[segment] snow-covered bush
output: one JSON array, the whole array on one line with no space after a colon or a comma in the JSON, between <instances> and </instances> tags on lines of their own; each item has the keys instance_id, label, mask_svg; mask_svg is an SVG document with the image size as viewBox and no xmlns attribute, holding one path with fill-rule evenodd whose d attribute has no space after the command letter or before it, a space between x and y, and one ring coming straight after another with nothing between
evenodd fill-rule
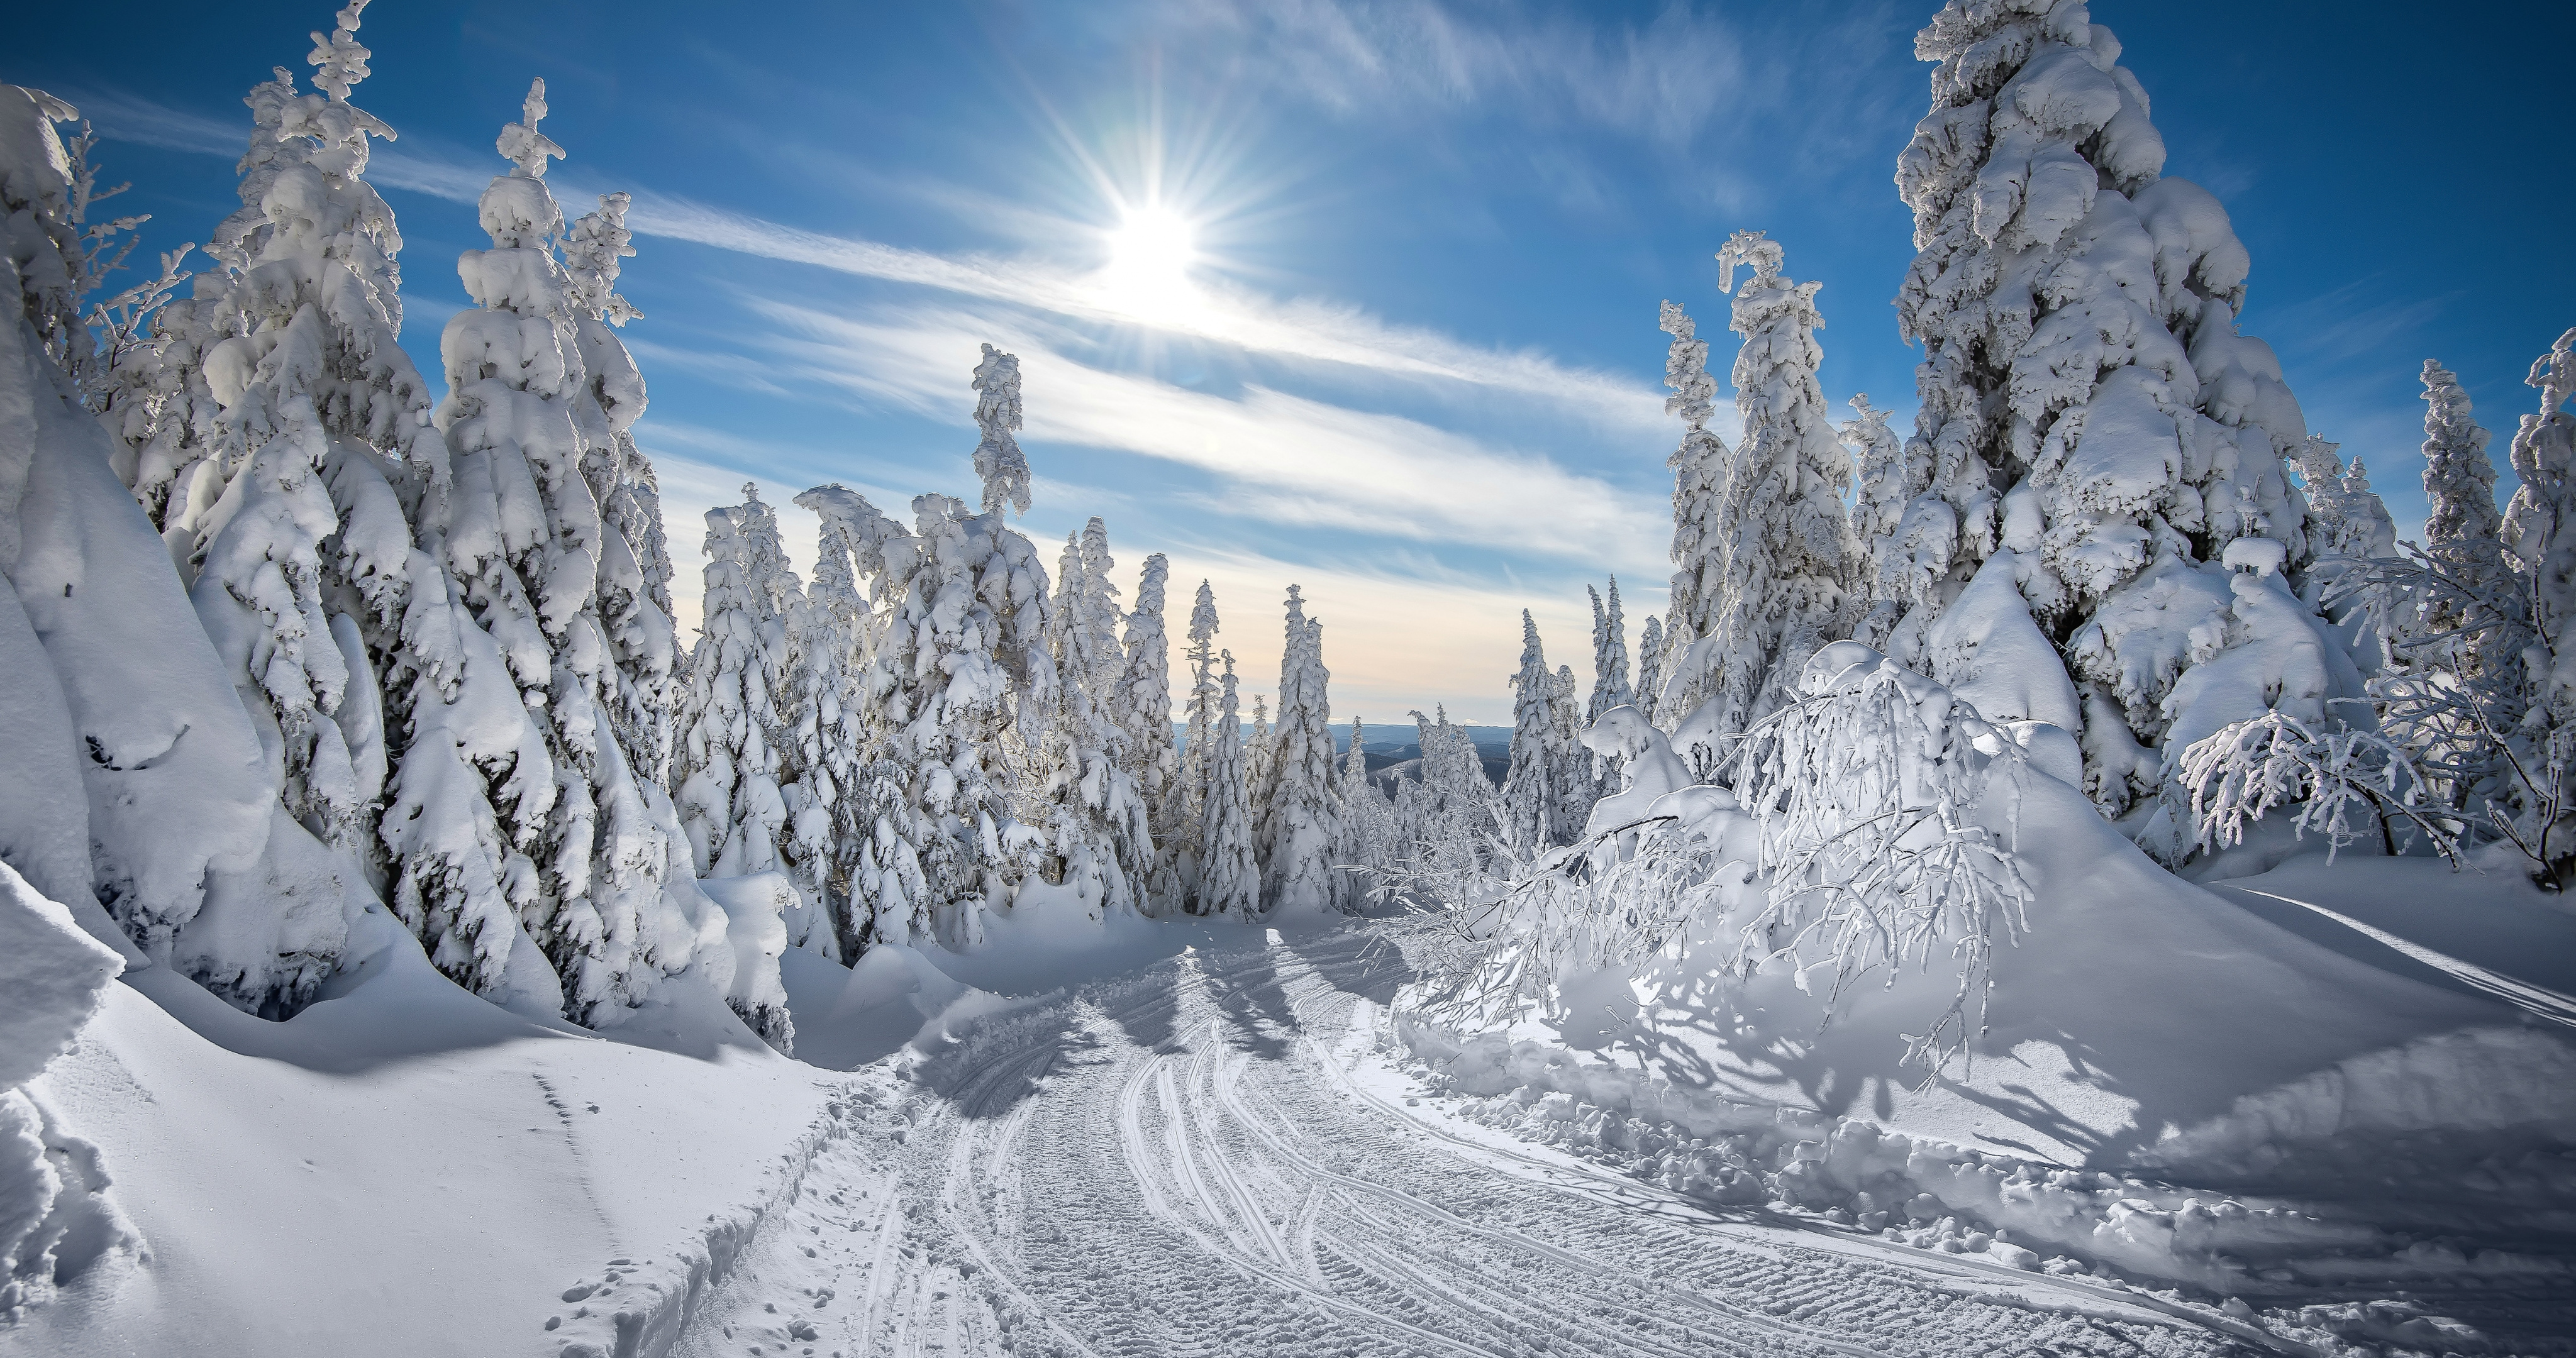
<instances>
[{"instance_id":1,"label":"snow-covered bush","mask_svg":"<svg viewBox=\"0 0 2576 1358\"><path fill-rule=\"evenodd\" d=\"M2034 733L1988 721L1949 691L1854 642L1832 643L1810 659L1798 699L1752 726L1727 760L1728 788L1690 782L1685 763L1636 709L1615 709L1593 727L1594 747L1618 750L1631 771L1630 789L1602 803L1582 842L1551 855L1496 894L1477 931L1492 941L1444 983L1433 1004L1487 1018L1579 971L1635 969L1673 945L1685 929L1719 940L1714 970L1739 977L1779 969L1833 1010L1864 979L1940 967L1952 980L1947 1006L1908 1038L1906 1061L1934 1076L1981 1030L1994 950L2021 935L2030 889L2018 865L2015 820L2020 780L2037 775L2024 744Z\"/></svg>"},{"instance_id":2,"label":"snow-covered bush","mask_svg":"<svg viewBox=\"0 0 2576 1358\"><path fill-rule=\"evenodd\" d=\"M2457 859L2458 845L2449 821L2425 807L2426 781L2402 748L2376 733L2348 728L2319 730L2276 710L2260 718L2232 724L2191 745L2183 754L2179 783L2188 793L2196 847L2206 852L2242 842L2247 824L2286 804L2298 807L2291 823L2300 836L2314 830L2327 841L2329 862L2339 850L2366 838L2377 839L2392 856L2399 850L2391 819L2404 820L2447 857Z\"/></svg>"}]
</instances>

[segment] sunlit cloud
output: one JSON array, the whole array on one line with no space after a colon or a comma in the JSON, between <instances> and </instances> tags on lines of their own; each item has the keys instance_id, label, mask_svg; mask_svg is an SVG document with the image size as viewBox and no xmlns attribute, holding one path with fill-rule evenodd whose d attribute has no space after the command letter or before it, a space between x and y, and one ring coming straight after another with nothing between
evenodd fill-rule
<instances>
[{"instance_id":1,"label":"sunlit cloud","mask_svg":"<svg viewBox=\"0 0 2576 1358\"><path fill-rule=\"evenodd\" d=\"M1229 399L1133 375L1096 369L998 332L994 318L945 312L904 312L891 323L862 322L774 302L761 302L762 312L809 341L787 352L807 371L925 414L954 419L962 415L959 375L983 338L1017 344L1029 393L1027 437L1140 455L1191 466L1231 482L1228 510L1280 523L1347 528L1398 538L1480 544L1632 570L1659 560L1668 523L1661 501L1566 471L1542 456L1502 449L1402 416L1354 410L1254 385Z\"/></svg>"}]
</instances>

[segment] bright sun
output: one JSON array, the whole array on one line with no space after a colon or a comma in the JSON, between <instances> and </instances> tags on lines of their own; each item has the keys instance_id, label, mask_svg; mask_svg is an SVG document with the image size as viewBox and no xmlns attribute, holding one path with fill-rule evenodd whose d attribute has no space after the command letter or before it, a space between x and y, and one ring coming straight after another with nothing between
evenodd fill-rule
<instances>
[{"instance_id":1,"label":"bright sun","mask_svg":"<svg viewBox=\"0 0 2576 1358\"><path fill-rule=\"evenodd\" d=\"M1150 205L1128 210L1119 226L1107 234L1108 260L1101 279L1115 305L1133 315L1149 318L1167 316L1188 306L1196 296L1188 275L1196 256L1192 224L1164 206Z\"/></svg>"}]
</instances>

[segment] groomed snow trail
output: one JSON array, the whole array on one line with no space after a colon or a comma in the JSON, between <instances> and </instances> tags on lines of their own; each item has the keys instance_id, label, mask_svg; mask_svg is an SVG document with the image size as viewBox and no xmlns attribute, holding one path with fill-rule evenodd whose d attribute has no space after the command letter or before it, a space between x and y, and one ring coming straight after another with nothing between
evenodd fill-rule
<instances>
[{"instance_id":1,"label":"groomed snow trail","mask_svg":"<svg viewBox=\"0 0 2576 1358\"><path fill-rule=\"evenodd\" d=\"M1901 1258L1676 1211L1640 1211L1632 1195L1520 1156L1484 1154L1355 1087L1348 1065L1355 1007L1385 1001L1408 974L1397 952L1355 929L1229 952L1191 954L985 1025L970 1040L918 1065L904 1094L857 1094L881 1134L842 1137L818 1151L797 1201L770 1222L678 1347L686 1355L1411 1355L2157 1355L2250 1353L2226 1336L2128 1304Z\"/></svg>"}]
</instances>

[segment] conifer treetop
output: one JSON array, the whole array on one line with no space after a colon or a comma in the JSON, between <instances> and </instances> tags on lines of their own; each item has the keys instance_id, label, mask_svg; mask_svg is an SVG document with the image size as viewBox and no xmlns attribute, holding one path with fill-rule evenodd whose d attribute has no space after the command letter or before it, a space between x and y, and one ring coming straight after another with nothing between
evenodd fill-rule
<instances>
[{"instance_id":1,"label":"conifer treetop","mask_svg":"<svg viewBox=\"0 0 2576 1358\"><path fill-rule=\"evenodd\" d=\"M543 77L534 78L524 101L521 121L506 125L495 144L499 153L514 164L513 178L542 179L547 172L549 159L561 159L566 155L562 148L538 129L548 112Z\"/></svg>"},{"instance_id":2,"label":"conifer treetop","mask_svg":"<svg viewBox=\"0 0 2576 1358\"><path fill-rule=\"evenodd\" d=\"M1680 417L1691 431L1698 432L1712 413L1716 386L1706 369L1707 343L1696 338L1694 322L1680 305L1667 299L1661 304L1659 328L1674 337L1669 349L1665 384L1676 393L1665 402L1666 413Z\"/></svg>"},{"instance_id":3,"label":"conifer treetop","mask_svg":"<svg viewBox=\"0 0 2576 1358\"><path fill-rule=\"evenodd\" d=\"M1779 281L1779 273L1784 258L1782 248L1778 243L1767 239L1765 232L1758 230L1740 230L1735 232L1716 255L1720 268L1720 293L1732 293L1736 269L1749 266L1754 272L1754 284L1762 286L1775 286Z\"/></svg>"},{"instance_id":4,"label":"conifer treetop","mask_svg":"<svg viewBox=\"0 0 2576 1358\"><path fill-rule=\"evenodd\" d=\"M972 459L975 470L983 480L982 513L994 513L1014 509L1025 514L1031 503L1031 471L1013 433L1023 426L1020 371L1017 357L986 343L969 387L979 394L974 416L982 437Z\"/></svg>"},{"instance_id":5,"label":"conifer treetop","mask_svg":"<svg viewBox=\"0 0 2576 1358\"><path fill-rule=\"evenodd\" d=\"M333 103L347 103L348 90L371 74L367 62L372 52L355 40L361 14L369 0L351 0L337 15L335 29L328 35L315 31L310 35L315 46L307 61L318 69L313 84L326 93Z\"/></svg>"}]
</instances>

